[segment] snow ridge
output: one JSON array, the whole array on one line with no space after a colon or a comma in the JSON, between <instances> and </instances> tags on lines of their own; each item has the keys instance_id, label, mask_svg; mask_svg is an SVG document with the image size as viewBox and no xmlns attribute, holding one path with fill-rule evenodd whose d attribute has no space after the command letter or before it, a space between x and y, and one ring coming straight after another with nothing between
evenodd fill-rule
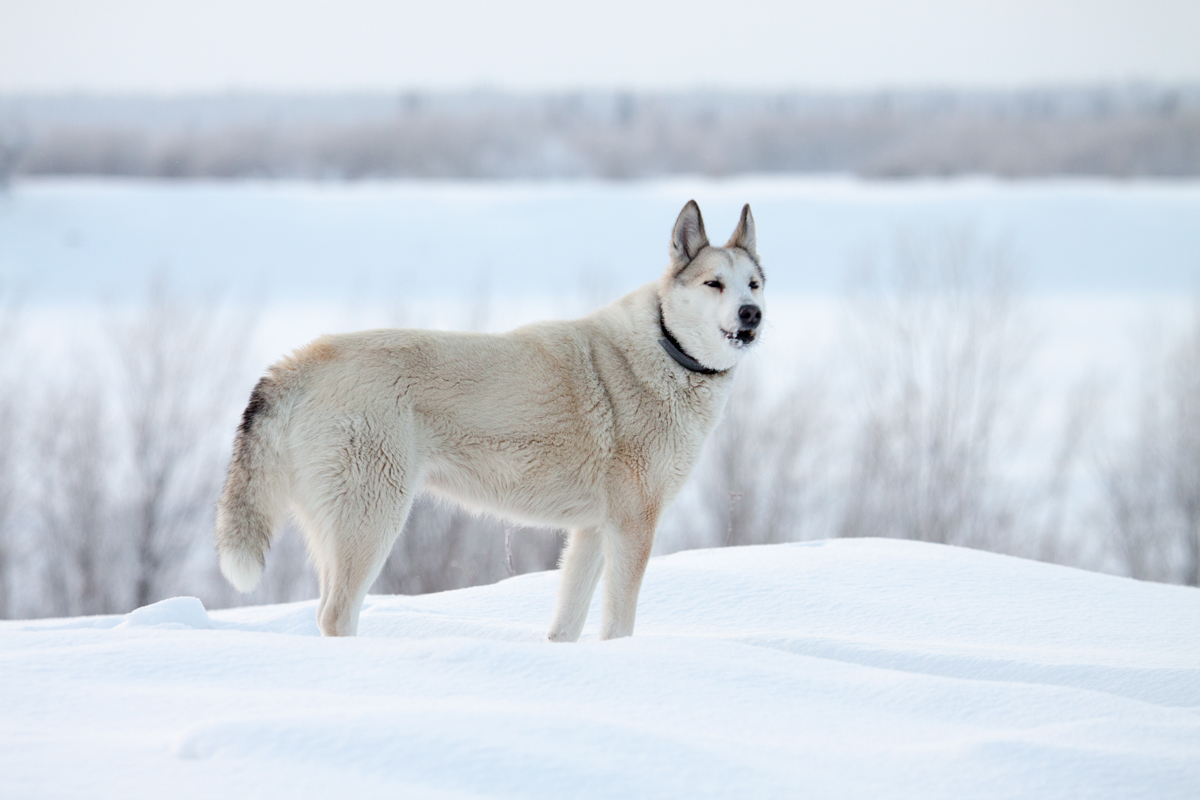
<instances>
[{"instance_id":1,"label":"snow ridge","mask_svg":"<svg viewBox=\"0 0 1200 800\"><path fill-rule=\"evenodd\" d=\"M428 797L797 796L834 797L1193 797L1200 773L1200 590L1133 581L974 551L905 541L854 539L680 553L651 561L632 640L597 642L598 607L577 646L544 643L557 575L544 573L436 596L367 598L357 639L331 640L316 636L314 602L207 612L196 598L174 598L116 617L0 623L0 727L4 797L94 796L337 795Z\"/></svg>"}]
</instances>

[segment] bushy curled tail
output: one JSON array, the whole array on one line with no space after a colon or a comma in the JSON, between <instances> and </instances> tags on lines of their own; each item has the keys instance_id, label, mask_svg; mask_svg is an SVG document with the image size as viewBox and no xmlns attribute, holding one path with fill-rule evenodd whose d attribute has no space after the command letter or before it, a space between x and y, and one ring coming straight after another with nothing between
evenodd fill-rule
<instances>
[{"instance_id":1,"label":"bushy curled tail","mask_svg":"<svg viewBox=\"0 0 1200 800\"><path fill-rule=\"evenodd\" d=\"M286 509L286 478L279 454L280 423L276 407L282 388L272 377L264 377L254 388L238 429L223 491L217 506L215 534L221 572L236 589L244 593L253 590L260 580L265 563L265 555L280 519Z\"/></svg>"}]
</instances>

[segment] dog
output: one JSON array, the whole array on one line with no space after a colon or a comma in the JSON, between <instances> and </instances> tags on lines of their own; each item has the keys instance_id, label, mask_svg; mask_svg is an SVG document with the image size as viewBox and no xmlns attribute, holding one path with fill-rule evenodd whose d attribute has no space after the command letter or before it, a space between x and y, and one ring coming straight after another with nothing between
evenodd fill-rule
<instances>
[{"instance_id":1,"label":"dog","mask_svg":"<svg viewBox=\"0 0 1200 800\"><path fill-rule=\"evenodd\" d=\"M466 506L529 524L570 529L560 566L561 580L549 641L577 641L602 572L605 576L601 639L629 636L633 633L637 600L660 515L682 486L722 412L739 362L760 337L765 278L757 253L754 221L748 204L726 246L710 246L696 201L685 204L672 229L668 265L661 277L581 319L535 323L501 334L392 329L323 336L272 365L254 389L240 423L216 516L215 535L221 572L242 593L255 588L280 519L290 509L300 526L321 586L317 620L322 635L355 635L364 595L377 577L421 487Z\"/></svg>"}]
</instances>

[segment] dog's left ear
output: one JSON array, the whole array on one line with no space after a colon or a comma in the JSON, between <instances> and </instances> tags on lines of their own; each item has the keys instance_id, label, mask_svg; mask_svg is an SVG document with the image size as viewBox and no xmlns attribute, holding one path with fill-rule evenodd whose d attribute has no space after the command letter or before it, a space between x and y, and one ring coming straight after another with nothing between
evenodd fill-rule
<instances>
[{"instance_id":1,"label":"dog's left ear","mask_svg":"<svg viewBox=\"0 0 1200 800\"><path fill-rule=\"evenodd\" d=\"M736 247L745 250L755 262L759 261L756 249L756 240L755 225L751 212L750 205L746 204L743 208L738 225L725 247L730 248Z\"/></svg>"},{"instance_id":2,"label":"dog's left ear","mask_svg":"<svg viewBox=\"0 0 1200 800\"><path fill-rule=\"evenodd\" d=\"M677 219L672 234L670 252L672 268L678 271L691 262L701 249L709 245L699 207L695 200L691 200L684 206Z\"/></svg>"}]
</instances>

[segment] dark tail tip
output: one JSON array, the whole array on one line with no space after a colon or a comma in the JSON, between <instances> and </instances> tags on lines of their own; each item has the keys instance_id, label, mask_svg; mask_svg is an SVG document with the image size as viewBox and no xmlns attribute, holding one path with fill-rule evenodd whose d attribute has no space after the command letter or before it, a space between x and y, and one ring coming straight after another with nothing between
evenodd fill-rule
<instances>
[{"instance_id":1,"label":"dark tail tip","mask_svg":"<svg viewBox=\"0 0 1200 800\"><path fill-rule=\"evenodd\" d=\"M272 383L268 377L262 377L251 393L249 401L243 413L241 422L238 429L240 434L248 435L256 417L266 409L268 404L267 393L267 387Z\"/></svg>"}]
</instances>

